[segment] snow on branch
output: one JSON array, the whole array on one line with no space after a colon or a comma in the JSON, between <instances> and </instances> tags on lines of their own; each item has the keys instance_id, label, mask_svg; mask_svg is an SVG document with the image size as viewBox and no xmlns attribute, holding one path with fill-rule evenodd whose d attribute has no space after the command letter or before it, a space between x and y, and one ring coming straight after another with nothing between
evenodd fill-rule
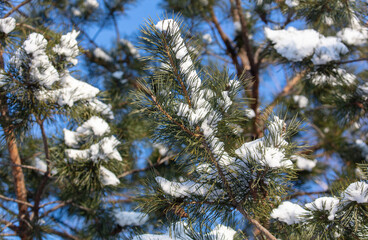
<instances>
[{"instance_id":1,"label":"snow on branch","mask_svg":"<svg viewBox=\"0 0 368 240\"><path fill-rule=\"evenodd\" d=\"M212 191L210 190L214 188L214 186L208 184L204 184L198 183L191 181L185 181L181 182L169 181L167 179L160 177L156 177L155 179L158 184L159 184L161 189L167 194L177 198L189 197L195 195L209 198L210 199L216 199L223 195L223 191L221 190ZM211 193L210 196L206 196L210 193Z\"/></svg>"},{"instance_id":2,"label":"snow on branch","mask_svg":"<svg viewBox=\"0 0 368 240\"><path fill-rule=\"evenodd\" d=\"M167 232L161 235L157 234L148 234L138 235L133 238L133 240L187 240L191 240L193 235L188 229L188 225L185 221L180 221L167 228ZM236 233L236 231L229 227L225 226L221 224L219 224L214 227L212 231L204 235L208 238L214 240L233 240ZM195 234L198 235L198 233Z\"/></svg>"},{"instance_id":3,"label":"snow on branch","mask_svg":"<svg viewBox=\"0 0 368 240\"><path fill-rule=\"evenodd\" d=\"M243 168L250 162L265 166L272 168L293 168L293 163L287 156L284 148L288 147L288 143L285 139L286 135L286 125L284 121L275 116L269 123L264 137L244 144L233 153L228 152L225 148L225 143L216 135L220 132L219 124L230 110L233 104L233 98L236 94L236 89L240 85L239 81L227 79L226 85L229 86L226 91L213 91L204 84L198 74L180 32L180 26L172 19L159 21L155 26L158 31L166 34L173 38L173 44L172 49L178 61L180 71L184 73L184 80L191 100L184 102L185 98L180 96L173 108L166 111L175 110L177 117L181 118L180 122L186 122L190 125L187 129L195 129L201 133L204 148L210 151L210 158L219 165L212 169L211 174L204 171L206 163L198 164L196 171L202 174L201 178L214 180L214 175L219 174L218 170L229 179L221 179L221 181L228 181L238 174L245 174ZM156 181L164 193L179 198L195 196L209 197L213 194L217 196L223 195L224 191L211 185L201 183L197 181L185 181L177 182L167 180L161 177L156 177ZM170 66L172 69L176 66Z\"/></svg>"},{"instance_id":4,"label":"snow on branch","mask_svg":"<svg viewBox=\"0 0 368 240\"><path fill-rule=\"evenodd\" d=\"M341 200L336 197L321 197L314 200L313 202L305 204L304 208L297 204L286 201L282 203L275 209L271 212L271 217L276 219L289 225L301 223L302 224L313 219L315 215L314 212L318 212L322 213L326 212L329 214L325 215L327 221L334 221L338 216L338 219L342 218L346 214L350 214L344 210L345 206L349 204L364 204L368 203L368 183L361 181L352 183L341 193ZM320 215L316 215L317 216L321 217Z\"/></svg>"},{"instance_id":5,"label":"snow on branch","mask_svg":"<svg viewBox=\"0 0 368 240\"><path fill-rule=\"evenodd\" d=\"M8 18L0 19L0 32L2 32L6 34L11 33L9 32L13 31L16 26L16 21L15 19L11 17L6 17Z\"/></svg>"},{"instance_id":6,"label":"snow on branch","mask_svg":"<svg viewBox=\"0 0 368 240\"><path fill-rule=\"evenodd\" d=\"M71 76L67 69L63 74L60 79L61 88L53 90L43 90L39 91L38 99L42 101L48 100L53 102L57 102L61 106L68 105L66 106L72 107L75 102L82 100L92 100L100 91L96 88L87 83L78 80Z\"/></svg>"},{"instance_id":7,"label":"snow on branch","mask_svg":"<svg viewBox=\"0 0 368 240\"><path fill-rule=\"evenodd\" d=\"M71 62L74 66L75 65L79 62L76 58L79 54L79 52L78 43L76 39L78 36L80 32L78 30L78 32L74 30L71 32L67 33L67 34L62 36L60 40L60 44L55 45L53 49L53 51L57 54L65 57L67 61Z\"/></svg>"},{"instance_id":8,"label":"snow on branch","mask_svg":"<svg viewBox=\"0 0 368 240\"><path fill-rule=\"evenodd\" d=\"M125 211L121 211L115 210L114 212L114 216L117 222L121 227L130 226L140 226L144 224L148 221L148 217L146 214L139 212Z\"/></svg>"},{"instance_id":9,"label":"snow on branch","mask_svg":"<svg viewBox=\"0 0 368 240\"><path fill-rule=\"evenodd\" d=\"M326 37L312 29L300 30L290 27L287 29L277 30L273 30L269 28L264 29L266 37L274 43L274 47L279 54L291 61L296 62L302 61L304 59L312 56L312 62L316 65L322 65L332 61L336 61L340 60L340 56L349 52L348 48L342 43L340 38L334 37Z\"/></svg>"},{"instance_id":10,"label":"snow on branch","mask_svg":"<svg viewBox=\"0 0 368 240\"><path fill-rule=\"evenodd\" d=\"M272 168L279 168L283 167L288 168L292 168L293 164L290 160L286 158L284 150L281 148L288 145L288 143L285 139L284 129L286 125L283 120L275 116L272 121L268 125L267 130L265 137L249 142L244 143L241 147L236 150L235 152L240 158L246 162L250 161L254 161L264 166L268 166Z\"/></svg>"},{"instance_id":11,"label":"snow on branch","mask_svg":"<svg viewBox=\"0 0 368 240\"><path fill-rule=\"evenodd\" d=\"M98 160L106 161L114 159L119 161L123 161L121 156L116 148L120 143L114 136L109 136L111 137L106 137L97 143L91 145L89 148L81 150L71 149L66 149L65 152L68 157L73 160L81 160L85 159L90 160L96 162L100 161Z\"/></svg>"},{"instance_id":12,"label":"snow on branch","mask_svg":"<svg viewBox=\"0 0 368 240\"><path fill-rule=\"evenodd\" d=\"M48 56L46 54L47 41L42 34L35 33L31 33L28 37L24 43L21 48L17 49L14 56L9 61L11 65L18 69L21 74L24 74L28 67L29 69L30 81L38 83L46 88L51 88L54 82L59 81L59 75L57 71L50 61Z\"/></svg>"}]
</instances>

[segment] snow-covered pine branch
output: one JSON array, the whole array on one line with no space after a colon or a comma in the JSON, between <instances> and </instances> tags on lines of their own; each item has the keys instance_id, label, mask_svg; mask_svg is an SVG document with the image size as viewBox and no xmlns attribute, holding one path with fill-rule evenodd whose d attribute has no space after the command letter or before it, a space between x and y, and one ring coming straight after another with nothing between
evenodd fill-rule
<instances>
[{"instance_id":1,"label":"snow-covered pine branch","mask_svg":"<svg viewBox=\"0 0 368 240\"><path fill-rule=\"evenodd\" d=\"M225 73L217 70L207 74L204 70L197 72L197 63L192 60L192 56L182 35L181 27L174 19L167 19L147 26L143 31L143 38L144 46L153 56L150 60L159 62L160 67L153 65L151 69L152 75L146 83L141 85L142 92L138 103L147 108L148 116L159 121L156 136L157 140L165 142L169 139L178 144L170 146L181 148L187 155L181 159L184 165L190 166L187 176L177 180L168 180L159 176L155 178L158 189L158 194L169 200L167 208L175 208L175 201L183 210L188 212L189 219L198 215L195 211L198 207L189 205L197 205L222 206L230 212L237 209L247 221L254 221L249 216L255 213L254 203L260 201L266 197L269 191L280 196L288 186L288 182L295 172L291 156L294 146L286 141L289 137L290 131L285 122L277 116L271 118L264 133L264 137L250 142L244 142L238 136L226 137L226 126L231 126L231 119L237 119L240 108L248 110L244 104L238 101L238 91L243 86L242 80L232 79ZM273 236L257 222L256 227L272 240ZM211 214L210 206L208 212L203 214Z\"/></svg>"}]
</instances>

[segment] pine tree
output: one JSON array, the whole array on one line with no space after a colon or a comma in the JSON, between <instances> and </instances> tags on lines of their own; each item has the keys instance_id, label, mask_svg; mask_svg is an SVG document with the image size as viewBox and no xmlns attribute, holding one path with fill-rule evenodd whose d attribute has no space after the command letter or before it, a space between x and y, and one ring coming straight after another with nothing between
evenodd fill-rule
<instances>
[{"instance_id":1,"label":"pine tree","mask_svg":"<svg viewBox=\"0 0 368 240\"><path fill-rule=\"evenodd\" d=\"M0 79L1 135L0 161L2 166L0 180L2 184L0 196L0 237L17 236L23 239L47 239L51 237L62 239L103 239L123 237L130 233L135 227L148 220L147 216L135 211L137 191L141 185L138 173L148 171L153 167L135 169L139 142L146 142L148 123L140 119L140 113L132 113L132 109L127 99L129 91L136 87L135 79L143 72L144 63L138 59L139 53L129 40L121 39L116 27L116 41L111 49L103 49L96 44L86 31L92 24L103 28L117 22L119 14L134 1L111 1L103 3L91 0L89 1L25 1L21 3L6 1L0 4L2 17L0 21L1 61ZM151 159L162 159L152 166L159 167L173 157L161 156L156 150ZM102 78L106 80L97 84L105 90L104 92L84 81L91 78L90 83ZM100 18L106 19L101 23L95 21Z\"/></svg>"},{"instance_id":2,"label":"pine tree","mask_svg":"<svg viewBox=\"0 0 368 240\"><path fill-rule=\"evenodd\" d=\"M367 1L291 0L263 0L251 1L229 0L164 0L162 6L168 11L180 15L157 22L150 19L142 29L140 51L128 39L121 39L119 16L136 1L129 0L100 1L94 0L78 1L26 0L22 2L0 1L0 101L1 147L0 237L15 236L25 239L57 237L61 239L319 239L366 239L367 233L367 101L367 36ZM95 38L103 29L113 26L116 35L111 48L97 45ZM139 152L147 152L146 166L137 163ZM95 36L90 36L88 30L92 25L100 29ZM97 84L104 92L89 83ZM135 209L139 201L142 209Z\"/></svg>"},{"instance_id":3,"label":"pine tree","mask_svg":"<svg viewBox=\"0 0 368 240\"><path fill-rule=\"evenodd\" d=\"M368 33L366 26L367 3L363 1L230 1L185 1L167 0L164 5L168 9L182 13L181 17L154 22L150 21L143 27L141 41L149 62L147 76L142 79L136 98L137 106L157 125L153 132L154 139L178 153L176 174L154 175L148 184L152 192L145 196L141 206L145 212L152 214L165 212L169 228L161 234L140 234L134 239L248 239L367 239L367 176L366 165L367 147L366 114L367 106L366 57ZM282 85L283 89L275 96L266 88L272 78L272 88ZM231 36L224 28L232 24L235 31ZM239 77L229 74L229 66ZM210 39L217 39L212 45Z\"/></svg>"}]
</instances>

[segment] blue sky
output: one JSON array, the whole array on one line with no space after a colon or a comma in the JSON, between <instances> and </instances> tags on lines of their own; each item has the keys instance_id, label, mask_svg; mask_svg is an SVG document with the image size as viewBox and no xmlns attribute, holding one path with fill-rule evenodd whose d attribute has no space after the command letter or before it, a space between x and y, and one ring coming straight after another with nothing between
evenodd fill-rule
<instances>
[{"instance_id":1,"label":"blue sky","mask_svg":"<svg viewBox=\"0 0 368 240\"><path fill-rule=\"evenodd\" d=\"M150 17L155 19L165 11L159 8L159 4L162 0L138 0L137 2L129 6L128 7L124 15L119 16L118 26L121 38L126 38L130 39L133 38L139 34L139 30L141 25ZM109 47L115 38L115 31L113 27L103 29L96 39L97 44L103 46ZM89 35L92 36L95 34L98 29L97 27L89 29Z\"/></svg>"}]
</instances>

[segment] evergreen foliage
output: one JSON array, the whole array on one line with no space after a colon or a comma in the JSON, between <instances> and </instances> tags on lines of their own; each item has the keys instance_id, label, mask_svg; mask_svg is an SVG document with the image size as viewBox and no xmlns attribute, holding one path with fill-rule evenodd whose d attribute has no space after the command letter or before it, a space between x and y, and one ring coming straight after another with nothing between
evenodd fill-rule
<instances>
[{"instance_id":1,"label":"evergreen foliage","mask_svg":"<svg viewBox=\"0 0 368 240\"><path fill-rule=\"evenodd\" d=\"M368 40L367 16L368 4L362 0L249 0L162 0L159 5L173 16L158 20L149 19L141 28L140 39L122 38L120 16L141 2L130 0L99 1L48 0L0 1L0 165L0 238L43 239L227 239L368 239L368 177L367 112L368 106L367 59L366 55ZM98 35L110 26L115 36L109 45L96 42ZM89 36L91 27L98 29L94 36Z\"/></svg>"}]
</instances>

